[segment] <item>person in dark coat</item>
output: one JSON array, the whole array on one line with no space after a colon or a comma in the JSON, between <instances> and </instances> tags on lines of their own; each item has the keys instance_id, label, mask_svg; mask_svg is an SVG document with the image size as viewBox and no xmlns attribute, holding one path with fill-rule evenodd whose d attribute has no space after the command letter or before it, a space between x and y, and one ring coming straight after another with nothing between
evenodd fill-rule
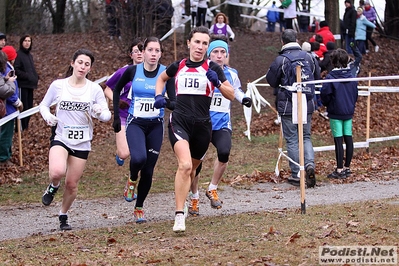
<instances>
[{"instance_id":1,"label":"person in dark coat","mask_svg":"<svg viewBox=\"0 0 399 266\"><path fill-rule=\"evenodd\" d=\"M349 54L353 54L355 58L354 66L352 69L352 74L356 77L360 70L360 63L362 59L362 56L355 42L355 36L357 16L357 12L354 7L351 0L345 0L345 5L346 7L343 19L343 25L345 29L344 35L345 37L345 42L346 50Z\"/></svg>"},{"instance_id":2,"label":"person in dark coat","mask_svg":"<svg viewBox=\"0 0 399 266\"><path fill-rule=\"evenodd\" d=\"M17 57L15 61L14 66L16 73L18 77L18 82L21 92L21 100L23 104L24 108L23 110L27 110L33 108L33 103L34 91L37 87L39 78L35 68L32 54L30 52L32 48L32 37L29 35L25 35L20 38L20 47L17 53ZM22 131L23 130L27 129L29 125L30 116L27 117L22 119L21 120Z\"/></svg>"},{"instance_id":3,"label":"person in dark coat","mask_svg":"<svg viewBox=\"0 0 399 266\"><path fill-rule=\"evenodd\" d=\"M295 93L291 93L285 88L294 84L287 83L294 78L289 70L292 62L285 56L291 55L296 59L303 59L310 67L312 72L309 75L307 80L315 80L320 79L320 69L317 61L311 54L302 51L301 47L297 42L297 32L291 29L287 29L282 33L281 40L283 45L279 55L272 63L266 75L266 80L275 91L277 99L277 110L281 119L283 133L286 143L288 156L294 161L299 163L298 140L299 142L298 129L298 125L293 123L293 110L292 95ZM306 95L307 103L307 123L303 125L303 135L304 155L306 175L306 182L309 187L314 187L316 183L315 171L314 154L311 138L311 124L312 114L315 110L314 101L314 85L307 85L306 89L310 88L310 93ZM289 183L295 186L299 186L300 182L299 174L301 168L296 164L290 161L291 175L288 179Z\"/></svg>"},{"instance_id":4,"label":"person in dark coat","mask_svg":"<svg viewBox=\"0 0 399 266\"><path fill-rule=\"evenodd\" d=\"M337 167L335 171L328 175L328 178L343 179L351 175L350 166L351 160L352 160L354 147L352 133L352 121L358 96L358 81L340 81L342 82L323 83L321 91L321 98L322 102L327 108L328 115L332 134L334 138ZM346 51L342 49L337 49L332 52L331 57L331 61L334 69L326 76L326 80L331 79L343 79L354 78L348 65L349 56ZM346 144L345 163L344 160L343 140Z\"/></svg>"},{"instance_id":5,"label":"person in dark coat","mask_svg":"<svg viewBox=\"0 0 399 266\"><path fill-rule=\"evenodd\" d=\"M330 72L333 68L332 61L331 63L330 57L333 51L336 49L335 44L334 42L328 42L327 45L327 50L324 54L324 58L321 62L320 60L320 66L322 74L323 77L324 76ZM324 75L323 74L323 72L325 72Z\"/></svg>"}]
</instances>

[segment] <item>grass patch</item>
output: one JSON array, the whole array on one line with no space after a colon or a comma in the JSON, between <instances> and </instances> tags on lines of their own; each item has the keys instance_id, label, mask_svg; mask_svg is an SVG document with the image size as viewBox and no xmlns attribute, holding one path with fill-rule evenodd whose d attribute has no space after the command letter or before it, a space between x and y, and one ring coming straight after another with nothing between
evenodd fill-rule
<instances>
[{"instance_id":1,"label":"grass patch","mask_svg":"<svg viewBox=\"0 0 399 266\"><path fill-rule=\"evenodd\" d=\"M295 209L241 214L232 216L200 217L187 219L187 233L179 235L172 232L173 221L150 223L142 225L130 224L120 227L67 232L44 236L37 236L0 242L0 260L7 265L39 265L45 264L70 265L131 265L135 264L164 265L210 265L256 265L318 265L318 247L325 245L399 245L397 224L399 219L397 210L399 202L395 199L356 203L309 207L305 216Z\"/></svg>"}]
</instances>

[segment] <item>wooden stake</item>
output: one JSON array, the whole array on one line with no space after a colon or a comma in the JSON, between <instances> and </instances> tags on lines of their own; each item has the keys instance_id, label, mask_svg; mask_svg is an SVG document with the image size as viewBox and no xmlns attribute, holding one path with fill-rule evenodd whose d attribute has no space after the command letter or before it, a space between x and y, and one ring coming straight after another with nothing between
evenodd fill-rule
<instances>
[{"instance_id":1,"label":"wooden stake","mask_svg":"<svg viewBox=\"0 0 399 266\"><path fill-rule=\"evenodd\" d=\"M18 136L19 152L19 156L20 166L23 166L23 157L22 144L21 127L21 121L18 117L17 119L17 130Z\"/></svg>"},{"instance_id":2,"label":"wooden stake","mask_svg":"<svg viewBox=\"0 0 399 266\"><path fill-rule=\"evenodd\" d=\"M283 144L283 137L282 124L280 121L280 129L279 140L278 144L279 150L282 150ZM278 166L278 170L280 174L281 168L282 156L280 156L280 157L277 164Z\"/></svg>"},{"instance_id":3,"label":"wooden stake","mask_svg":"<svg viewBox=\"0 0 399 266\"><path fill-rule=\"evenodd\" d=\"M175 50L174 56L175 62L177 59L177 55L176 40L176 31L173 32L174 44L174 52Z\"/></svg>"},{"instance_id":4,"label":"wooden stake","mask_svg":"<svg viewBox=\"0 0 399 266\"><path fill-rule=\"evenodd\" d=\"M298 131L299 153L300 175L300 184L301 204L301 213L304 214L306 213L305 194L305 180L304 159L303 134L303 121L302 116L307 114L302 114L302 89L297 90L297 97L298 107L297 105L298 111L298 117L297 115L298 123ZM297 65L296 70L296 78L298 83L301 82L301 67Z\"/></svg>"},{"instance_id":5,"label":"wooden stake","mask_svg":"<svg viewBox=\"0 0 399 266\"><path fill-rule=\"evenodd\" d=\"M369 80L368 83L368 87L369 95L367 97L367 105L366 122L366 141L368 141L370 136L370 111L371 99L370 90L369 90L371 86L371 80ZM369 151L369 147L367 147L366 150L367 154ZM369 77L371 77L371 72L369 72Z\"/></svg>"}]
</instances>

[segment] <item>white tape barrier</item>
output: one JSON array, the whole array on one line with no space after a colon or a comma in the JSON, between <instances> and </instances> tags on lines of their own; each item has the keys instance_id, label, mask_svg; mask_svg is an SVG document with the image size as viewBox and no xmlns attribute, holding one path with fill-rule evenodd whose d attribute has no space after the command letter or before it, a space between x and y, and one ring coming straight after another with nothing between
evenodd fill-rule
<instances>
[{"instance_id":1,"label":"white tape barrier","mask_svg":"<svg viewBox=\"0 0 399 266\"><path fill-rule=\"evenodd\" d=\"M273 110L275 110L269 102L261 96L255 84L253 83L248 83L247 86L246 96L251 98L252 100L252 105L257 113L260 113L261 110L261 106L268 106ZM244 106L244 115L246 122L247 126L247 130L243 133L249 138L247 139L251 140L250 133L250 128L252 112L252 108L245 108Z\"/></svg>"},{"instance_id":2,"label":"white tape barrier","mask_svg":"<svg viewBox=\"0 0 399 266\"><path fill-rule=\"evenodd\" d=\"M243 106L243 110L245 119L246 120L247 130L243 133L249 138L247 139L251 140L250 127L251 120L252 114L252 108L249 108L245 106ZM246 97L250 97L251 99L251 91L249 90L247 90L245 94Z\"/></svg>"},{"instance_id":3,"label":"white tape barrier","mask_svg":"<svg viewBox=\"0 0 399 266\"><path fill-rule=\"evenodd\" d=\"M13 113L4 117L1 119L0 120L0 126L5 124L13 119L15 119L20 113L21 112L17 111Z\"/></svg>"},{"instance_id":4,"label":"white tape barrier","mask_svg":"<svg viewBox=\"0 0 399 266\"><path fill-rule=\"evenodd\" d=\"M4 125L5 124L13 119L17 118L20 119L27 117L39 112L39 106L36 106L32 108L24 111L20 113L21 112L17 111L0 119L0 126ZM99 84L107 80L109 76L105 76L95 81L94 82ZM51 104L54 105L55 103Z\"/></svg>"},{"instance_id":5,"label":"white tape barrier","mask_svg":"<svg viewBox=\"0 0 399 266\"><path fill-rule=\"evenodd\" d=\"M258 5L241 3L234 1L229 0L231 1L226 1L225 4L227 4L237 6L244 7L252 9L263 9L275 11L282 13L284 13L284 9L275 8ZM306 12L301 12L297 11L296 14L299 15L307 16L312 17L324 18L324 15L317 14Z\"/></svg>"},{"instance_id":6,"label":"white tape barrier","mask_svg":"<svg viewBox=\"0 0 399 266\"><path fill-rule=\"evenodd\" d=\"M286 89L292 90L296 90L297 86L300 87L300 84L315 84L336 82L359 81L376 80L380 80L399 79L399 76L381 76L379 77L363 77L359 78L337 79L322 80L312 81L300 83L294 83L293 86L290 86ZM372 92L382 93L386 93L399 92L399 87L375 86L358 86L358 89L367 89L365 90L359 90L358 93L359 96L370 96ZM254 97L253 100L255 110L259 113L260 111L260 106L263 98L257 98L259 93L256 86L271 86L268 84L256 83L265 78L265 76L263 76L252 83L248 83L248 91L253 91L253 95L251 92L251 97ZM386 137L370 138L363 142L354 142L354 148L368 148L370 143L376 142L380 142L399 139L399 136L388 136ZM275 169L276 176L280 175L279 174L278 163L283 155L286 158L291 162L299 166L299 164L295 162L285 154L287 153L280 148L278 150L279 154ZM314 151L318 152L335 150L335 145L328 145L330 146L313 147ZM247 131L250 127L247 120ZM319 91L316 91L316 95L320 93ZM346 149L346 145L344 143L344 149ZM316 85L318 87L322 85ZM266 104L270 107L270 104ZM267 102L266 100L263 101ZM264 104L261 105L265 106Z\"/></svg>"}]
</instances>

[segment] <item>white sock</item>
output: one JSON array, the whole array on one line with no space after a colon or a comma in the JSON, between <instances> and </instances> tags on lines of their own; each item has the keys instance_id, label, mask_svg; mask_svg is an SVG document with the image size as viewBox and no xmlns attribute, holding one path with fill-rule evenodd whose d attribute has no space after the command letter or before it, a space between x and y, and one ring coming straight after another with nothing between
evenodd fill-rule
<instances>
[{"instance_id":1,"label":"white sock","mask_svg":"<svg viewBox=\"0 0 399 266\"><path fill-rule=\"evenodd\" d=\"M67 215L67 213L62 213L60 210L59 215L59 216L62 215Z\"/></svg>"},{"instance_id":2,"label":"white sock","mask_svg":"<svg viewBox=\"0 0 399 266\"><path fill-rule=\"evenodd\" d=\"M197 193L191 193L191 197L190 195L191 199L199 199L199 191L195 192Z\"/></svg>"},{"instance_id":3,"label":"white sock","mask_svg":"<svg viewBox=\"0 0 399 266\"><path fill-rule=\"evenodd\" d=\"M60 186L60 182L56 187L53 183L52 181L51 185L52 187L57 188Z\"/></svg>"},{"instance_id":4,"label":"white sock","mask_svg":"<svg viewBox=\"0 0 399 266\"><path fill-rule=\"evenodd\" d=\"M210 182L208 189L208 191L215 190L217 190L218 186L219 185L215 185L211 183Z\"/></svg>"}]
</instances>

